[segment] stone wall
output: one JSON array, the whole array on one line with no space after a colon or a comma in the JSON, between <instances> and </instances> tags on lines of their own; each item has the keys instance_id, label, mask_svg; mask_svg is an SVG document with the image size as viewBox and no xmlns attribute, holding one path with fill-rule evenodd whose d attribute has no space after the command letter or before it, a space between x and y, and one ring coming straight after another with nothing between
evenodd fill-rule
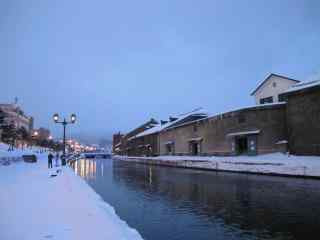
<instances>
[{"instance_id":1,"label":"stone wall","mask_svg":"<svg viewBox=\"0 0 320 240\"><path fill-rule=\"evenodd\" d=\"M309 88L302 91L294 92L287 94L287 120L289 140L289 150L292 154L305 155L320 155L320 86L318 86L313 88Z\"/></svg>"},{"instance_id":2,"label":"stone wall","mask_svg":"<svg viewBox=\"0 0 320 240\"><path fill-rule=\"evenodd\" d=\"M170 142L174 142L174 155L192 155L190 146L191 142L197 142L201 145L199 155L230 155L237 154L237 149L234 145L237 138L236 134L240 132L260 131L254 136L245 135L249 141L254 141L255 147L254 152L259 154L264 153L268 153L277 151L277 147L276 143L286 139L285 104L277 104L273 105L263 105L250 108L246 108L197 121L181 126L162 131L159 136L160 146L160 155L167 155L166 143Z\"/></svg>"},{"instance_id":3,"label":"stone wall","mask_svg":"<svg viewBox=\"0 0 320 240\"><path fill-rule=\"evenodd\" d=\"M154 133L154 134L147 135L131 139L131 140L127 142L128 150L128 155L131 156L158 156L159 154L158 141L158 133Z\"/></svg>"}]
</instances>

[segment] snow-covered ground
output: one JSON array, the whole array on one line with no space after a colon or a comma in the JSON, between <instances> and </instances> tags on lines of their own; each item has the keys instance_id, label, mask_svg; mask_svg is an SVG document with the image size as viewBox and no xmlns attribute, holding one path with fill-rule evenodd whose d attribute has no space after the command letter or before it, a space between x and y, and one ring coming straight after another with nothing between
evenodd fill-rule
<instances>
[{"instance_id":1,"label":"snow-covered ground","mask_svg":"<svg viewBox=\"0 0 320 240\"><path fill-rule=\"evenodd\" d=\"M117 216L113 208L102 200L80 177L76 176L70 168L64 167L61 172L55 177L50 177L51 174L56 172L57 168L50 170L47 169L47 154L38 154L38 163L28 163L20 162L11 164L8 166L0 166L0 240L27 240L50 239L69 240L108 239L131 240L142 239L139 233L135 230L131 228ZM6 149L3 144L0 148L0 158L7 154ZM12 156L19 156L25 152L20 150L9 153Z\"/></svg>"},{"instance_id":2,"label":"snow-covered ground","mask_svg":"<svg viewBox=\"0 0 320 240\"><path fill-rule=\"evenodd\" d=\"M269 154L254 156L240 156L220 157L182 156L170 156L148 157L132 157L114 156L114 158L128 161L132 161L173 166L184 167L208 169L219 170L223 170L243 172L248 172L270 174L277 174L301 176L305 176L320 177L320 156L298 156L290 155L290 156L280 153L272 153L274 154Z\"/></svg>"},{"instance_id":3,"label":"snow-covered ground","mask_svg":"<svg viewBox=\"0 0 320 240\"><path fill-rule=\"evenodd\" d=\"M9 146L7 144L1 143L0 144L0 157L18 157L23 155L24 154L32 154L33 152L33 150L29 149L22 150L20 149L16 149L13 151L8 151ZM35 151L35 149L38 150L38 148L33 148Z\"/></svg>"}]
</instances>

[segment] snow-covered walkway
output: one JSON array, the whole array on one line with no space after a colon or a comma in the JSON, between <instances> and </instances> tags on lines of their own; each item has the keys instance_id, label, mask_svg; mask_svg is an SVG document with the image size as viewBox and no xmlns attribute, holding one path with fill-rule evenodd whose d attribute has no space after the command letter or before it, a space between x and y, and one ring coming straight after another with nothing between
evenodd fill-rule
<instances>
[{"instance_id":1,"label":"snow-covered walkway","mask_svg":"<svg viewBox=\"0 0 320 240\"><path fill-rule=\"evenodd\" d=\"M315 177L320 178L320 156L296 156L292 155L290 156L280 153L269 154L254 156L240 156L220 157L214 156L210 157L194 156L169 156L147 157L136 157L114 156L114 159L117 159L142 163L179 167L226 171L264 174L309 177Z\"/></svg>"},{"instance_id":2,"label":"snow-covered walkway","mask_svg":"<svg viewBox=\"0 0 320 240\"><path fill-rule=\"evenodd\" d=\"M74 240L125 239L135 240L136 239L142 239L138 232L130 227L116 215L114 209L102 200L80 177L76 176L70 168L66 167L62 168L62 173L55 177L49 177L56 169L49 171L47 168L47 162L46 155L42 154L38 163L27 163L21 162L12 164L8 166L0 166L0 240L34 240L47 239Z\"/></svg>"}]
</instances>

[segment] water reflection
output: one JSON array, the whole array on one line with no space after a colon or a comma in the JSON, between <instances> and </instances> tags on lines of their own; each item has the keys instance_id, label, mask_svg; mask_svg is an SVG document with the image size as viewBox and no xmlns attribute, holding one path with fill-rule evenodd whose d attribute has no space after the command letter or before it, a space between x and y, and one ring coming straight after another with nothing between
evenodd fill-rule
<instances>
[{"instance_id":1,"label":"water reflection","mask_svg":"<svg viewBox=\"0 0 320 240\"><path fill-rule=\"evenodd\" d=\"M132 189L143 191L145 195L156 195L167 202L173 208L206 217L214 222L219 218L226 225L241 229L246 233L251 233L260 238L275 238L302 239L312 233L316 233L320 223L320 208L318 202L320 198L320 189L318 181L303 180L234 174L218 173L147 166L136 164L130 164L118 162L113 169L114 179Z\"/></svg>"},{"instance_id":2,"label":"water reflection","mask_svg":"<svg viewBox=\"0 0 320 240\"><path fill-rule=\"evenodd\" d=\"M98 160L94 166L98 165L99 172L94 171L96 177L84 170L85 175L78 174L87 179L89 184L108 202L115 207L117 213L133 227L137 229L145 239L222 239L305 239L317 232L320 225L320 207L318 203L320 198L320 181L260 176L238 174L218 173L142 165L118 161ZM86 166L86 164L80 161L78 165ZM77 172L81 171L81 167L77 166ZM82 160L90 162L94 160Z\"/></svg>"},{"instance_id":3,"label":"water reflection","mask_svg":"<svg viewBox=\"0 0 320 240\"><path fill-rule=\"evenodd\" d=\"M75 161L72 165L72 166L76 174L86 179L92 179L96 178L96 163L95 159L79 159L81 160Z\"/></svg>"}]
</instances>

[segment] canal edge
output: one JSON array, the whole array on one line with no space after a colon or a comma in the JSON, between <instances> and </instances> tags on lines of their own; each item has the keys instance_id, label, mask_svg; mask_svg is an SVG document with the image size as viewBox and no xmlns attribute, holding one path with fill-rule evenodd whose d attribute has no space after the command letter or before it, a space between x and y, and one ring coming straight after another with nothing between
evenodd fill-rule
<instances>
[{"instance_id":1,"label":"canal edge","mask_svg":"<svg viewBox=\"0 0 320 240\"><path fill-rule=\"evenodd\" d=\"M149 159L136 157L134 158L131 157L130 159L126 158L112 157L113 160L128 162L141 164L146 165L150 165L168 167L176 168L189 169L206 171L217 172L237 173L241 174L260 175L266 176L285 177L290 178L309 179L320 180L320 176L304 175L291 174L287 174L271 172L264 172L244 171L240 171L224 169L218 168L220 169L212 168L207 168L195 166L189 166L176 164L178 163L174 161L168 161Z\"/></svg>"}]
</instances>

